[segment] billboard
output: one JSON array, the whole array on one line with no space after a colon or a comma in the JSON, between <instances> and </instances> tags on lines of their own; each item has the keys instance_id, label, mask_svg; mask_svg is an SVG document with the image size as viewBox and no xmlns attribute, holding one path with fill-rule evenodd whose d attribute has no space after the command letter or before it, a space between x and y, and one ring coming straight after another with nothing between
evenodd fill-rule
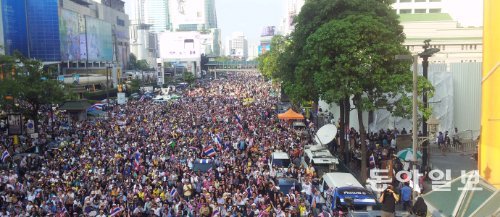
<instances>
[{"instance_id":1,"label":"billboard","mask_svg":"<svg viewBox=\"0 0 500 217\"><path fill-rule=\"evenodd\" d=\"M200 58L201 53L200 38L201 38L200 33L196 32L164 32L159 35L160 53L160 57L163 59L187 59Z\"/></svg>"},{"instance_id":2,"label":"billboard","mask_svg":"<svg viewBox=\"0 0 500 217\"><path fill-rule=\"evenodd\" d=\"M113 47L112 32L112 28L111 24L91 17L86 17L87 42L87 48L88 60L93 61L113 61Z\"/></svg>"},{"instance_id":3,"label":"billboard","mask_svg":"<svg viewBox=\"0 0 500 217\"><path fill-rule=\"evenodd\" d=\"M265 53L269 51L270 51L270 48L271 50L270 44L262 44L258 46L258 55L264 54Z\"/></svg>"},{"instance_id":4,"label":"billboard","mask_svg":"<svg viewBox=\"0 0 500 217\"><path fill-rule=\"evenodd\" d=\"M171 20L174 25L187 24L205 24L205 0L169 0L169 9Z\"/></svg>"},{"instance_id":5,"label":"billboard","mask_svg":"<svg viewBox=\"0 0 500 217\"><path fill-rule=\"evenodd\" d=\"M264 27L262 31L261 36L274 36L275 34L275 26L266 26L268 27Z\"/></svg>"},{"instance_id":6,"label":"billboard","mask_svg":"<svg viewBox=\"0 0 500 217\"><path fill-rule=\"evenodd\" d=\"M88 57L86 55L85 30L84 25L80 25L80 17L78 13L69 10L61 9L61 18L59 24L59 26L61 57L63 61L73 61L84 60Z\"/></svg>"}]
</instances>

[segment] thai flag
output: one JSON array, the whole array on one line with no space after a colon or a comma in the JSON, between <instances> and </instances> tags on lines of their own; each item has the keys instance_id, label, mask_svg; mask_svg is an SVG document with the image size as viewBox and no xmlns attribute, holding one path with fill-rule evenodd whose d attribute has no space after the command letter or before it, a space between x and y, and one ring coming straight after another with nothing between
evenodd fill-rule
<instances>
[{"instance_id":1,"label":"thai flag","mask_svg":"<svg viewBox=\"0 0 500 217\"><path fill-rule=\"evenodd\" d=\"M204 149L204 154L207 156L211 157L216 155L216 153L213 147L211 146L209 146Z\"/></svg>"},{"instance_id":2,"label":"thai flag","mask_svg":"<svg viewBox=\"0 0 500 217\"><path fill-rule=\"evenodd\" d=\"M373 153L372 153L370 157L369 158L369 162L370 168L375 168L376 163L375 160Z\"/></svg>"},{"instance_id":3,"label":"thai flag","mask_svg":"<svg viewBox=\"0 0 500 217\"><path fill-rule=\"evenodd\" d=\"M173 190L170 191L170 195L173 197L176 196L177 192L176 188L175 187L171 189Z\"/></svg>"},{"instance_id":4,"label":"thai flag","mask_svg":"<svg viewBox=\"0 0 500 217\"><path fill-rule=\"evenodd\" d=\"M218 210L214 210L212 216L213 217L221 215L220 214Z\"/></svg>"},{"instance_id":5,"label":"thai flag","mask_svg":"<svg viewBox=\"0 0 500 217\"><path fill-rule=\"evenodd\" d=\"M110 215L111 217L116 216L122 211L121 207L115 207L110 210Z\"/></svg>"},{"instance_id":6,"label":"thai flag","mask_svg":"<svg viewBox=\"0 0 500 217\"><path fill-rule=\"evenodd\" d=\"M104 105L105 104L99 103L95 103L97 104L92 105L92 108L94 108L98 110L102 110Z\"/></svg>"},{"instance_id":7,"label":"thai flag","mask_svg":"<svg viewBox=\"0 0 500 217\"><path fill-rule=\"evenodd\" d=\"M2 155L2 161L5 162L6 158L10 156L10 152L9 154L8 150L5 150Z\"/></svg>"},{"instance_id":8,"label":"thai flag","mask_svg":"<svg viewBox=\"0 0 500 217\"><path fill-rule=\"evenodd\" d=\"M139 98L139 102L140 100L141 102L145 100L145 95L142 95L140 99Z\"/></svg>"},{"instance_id":9,"label":"thai flag","mask_svg":"<svg viewBox=\"0 0 500 217\"><path fill-rule=\"evenodd\" d=\"M134 154L134 168L137 170L139 170L140 165L140 161L141 155L139 151L136 151Z\"/></svg>"},{"instance_id":10,"label":"thai flag","mask_svg":"<svg viewBox=\"0 0 500 217\"><path fill-rule=\"evenodd\" d=\"M238 115L235 114L234 116L237 123L238 128L241 130L243 129L241 122L241 120Z\"/></svg>"}]
</instances>

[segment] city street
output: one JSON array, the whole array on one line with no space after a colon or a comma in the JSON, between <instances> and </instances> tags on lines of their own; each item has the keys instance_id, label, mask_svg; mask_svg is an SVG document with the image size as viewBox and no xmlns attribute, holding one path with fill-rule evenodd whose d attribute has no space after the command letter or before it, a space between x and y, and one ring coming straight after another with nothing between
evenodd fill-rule
<instances>
[{"instance_id":1,"label":"city street","mask_svg":"<svg viewBox=\"0 0 500 217\"><path fill-rule=\"evenodd\" d=\"M462 170L469 171L477 169L477 162L471 158L472 153L470 152L468 153L447 153L443 156L441 153L437 153L431 154L430 159L429 158L432 169L448 170L447 169L451 170L451 175L452 179L460 176Z\"/></svg>"}]
</instances>

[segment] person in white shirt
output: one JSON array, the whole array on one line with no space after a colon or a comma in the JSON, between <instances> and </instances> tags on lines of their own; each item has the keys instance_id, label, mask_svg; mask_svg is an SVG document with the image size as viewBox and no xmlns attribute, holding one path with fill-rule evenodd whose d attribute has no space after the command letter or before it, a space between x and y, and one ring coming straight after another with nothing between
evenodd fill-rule
<instances>
[{"instance_id":1,"label":"person in white shirt","mask_svg":"<svg viewBox=\"0 0 500 217\"><path fill-rule=\"evenodd\" d=\"M305 179L307 180L302 184L302 190L305 192L307 200L311 203L312 201L312 185L309 179Z\"/></svg>"}]
</instances>

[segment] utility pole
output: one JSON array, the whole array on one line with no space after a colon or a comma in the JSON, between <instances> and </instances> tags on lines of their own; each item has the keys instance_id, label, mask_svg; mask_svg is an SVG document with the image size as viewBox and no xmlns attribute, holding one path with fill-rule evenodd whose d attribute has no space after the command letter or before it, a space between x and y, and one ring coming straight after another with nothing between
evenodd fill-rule
<instances>
[{"instance_id":1,"label":"utility pole","mask_svg":"<svg viewBox=\"0 0 500 217\"><path fill-rule=\"evenodd\" d=\"M106 101L108 105L109 103L109 72L111 68L111 65L109 64L106 69Z\"/></svg>"}]
</instances>

